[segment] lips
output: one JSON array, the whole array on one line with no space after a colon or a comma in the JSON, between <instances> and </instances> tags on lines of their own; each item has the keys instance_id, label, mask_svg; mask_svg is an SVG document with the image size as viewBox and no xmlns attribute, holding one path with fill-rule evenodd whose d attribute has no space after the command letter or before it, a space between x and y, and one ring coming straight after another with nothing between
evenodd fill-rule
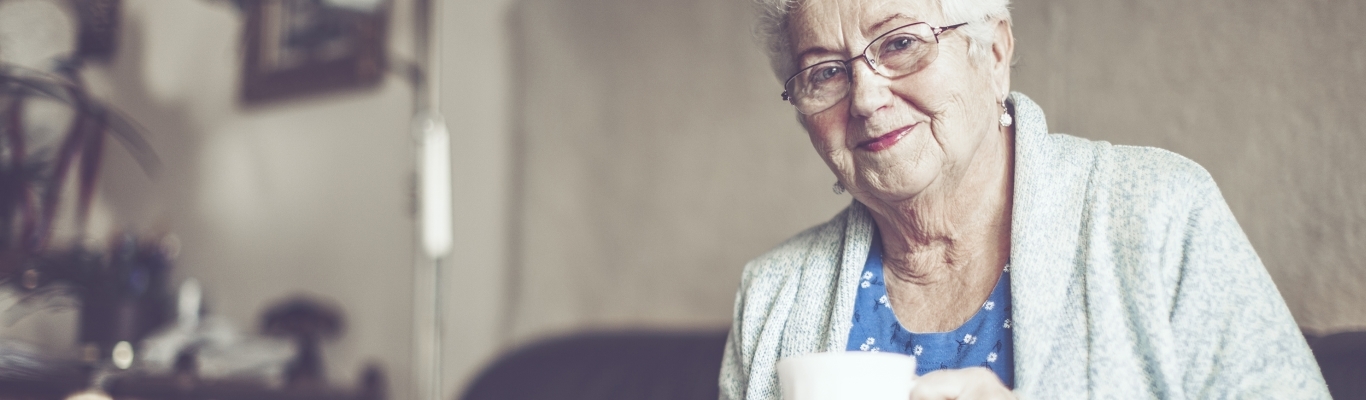
<instances>
[{"instance_id":1,"label":"lips","mask_svg":"<svg viewBox=\"0 0 1366 400\"><path fill-rule=\"evenodd\" d=\"M907 135L916 125L911 125L887 133L878 137L860 142L857 147L872 152L877 152L892 147Z\"/></svg>"}]
</instances>

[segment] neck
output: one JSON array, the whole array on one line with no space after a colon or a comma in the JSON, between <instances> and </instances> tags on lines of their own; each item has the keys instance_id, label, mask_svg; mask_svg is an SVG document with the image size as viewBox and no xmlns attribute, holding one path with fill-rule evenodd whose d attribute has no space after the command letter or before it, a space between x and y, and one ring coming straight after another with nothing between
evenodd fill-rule
<instances>
[{"instance_id":1,"label":"neck","mask_svg":"<svg viewBox=\"0 0 1366 400\"><path fill-rule=\"evenodd\" d=\"M869 207L879 230L884 251L884 267L897 279L908 283L925 286L952 282L960 284L976 280L973 275L992 274L1008 261L1013 171L1013 132L1008 128L1003 128L985 137L972 161L963 171L958 179L944 179L940 181L954 183L930 188L905 202Z\"/></svg>"}]
</instances>

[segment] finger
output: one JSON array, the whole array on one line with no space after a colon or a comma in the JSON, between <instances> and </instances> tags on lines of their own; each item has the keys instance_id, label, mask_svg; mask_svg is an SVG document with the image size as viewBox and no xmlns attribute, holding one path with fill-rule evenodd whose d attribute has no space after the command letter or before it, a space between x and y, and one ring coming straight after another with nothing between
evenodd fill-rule
<instances>
[{"instance_id":1,"label":"finger","mask_svg":"<svg viewBox=\"0 0 1366 400\"><path fill-rule=\"evenodd\" d=\"M967 386L963 388L962 395L957 398L959 400L984 400L1015 399L1014 395L1004 384L995 373L986 368L980 367L961 370L963 373L963 381Z\"/></svg>"},{"instance_id":2,"label":"finger","mask_svg":"<svg viewBox=\"0 0 1366 400\"><path fill-rule=\"evenodd\" d=\"M980 400L1015 399L1014 395L1009 391L995 374L988 369L979 367L964 369L935 371L917 379L910 398L914 400L945 400L949 399L964 400Z\"/></svg>"},{"instance_id":3,"label":"finger","mask_svg":"<svg viewBox=\"0 0 1366 400\"><path fill-rule=\"evenodd\" d=\"M962 393L962 389L964 385L955 370L939 370L927 374L917 378L910 397L911 400L938 400L957 399Z\"/></svg>"}]
</instances>

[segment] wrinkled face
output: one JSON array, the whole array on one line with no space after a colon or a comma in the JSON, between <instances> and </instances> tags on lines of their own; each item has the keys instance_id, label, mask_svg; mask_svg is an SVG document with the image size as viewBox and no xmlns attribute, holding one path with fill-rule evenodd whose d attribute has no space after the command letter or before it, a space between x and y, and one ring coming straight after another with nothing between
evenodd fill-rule
<instances>
[{"instance_id":1,"label":"wrinkled face","mask_svg":"<svg viewBox=\"0 0 1366 400\"><path fill-rule=\"evenodd\" d=\"M931 63L916 73L891 80L877 74L861 58L851 65L853 80L848 96L827 110L799 117L818 153L851 193L863 203L902 201L956 184L987 134L1000 128L995 122L1000 115L998 101L1006 92L993 82L993 61L970 62L967 39L956 29L939 35L939 56ZM810 0L790 16L789 31L798 69L832 59L844 60L860 55L870 41L899 26L924 21L937 28L966 21L944 21L936 0Z\"/></svg>"}]
</instances>

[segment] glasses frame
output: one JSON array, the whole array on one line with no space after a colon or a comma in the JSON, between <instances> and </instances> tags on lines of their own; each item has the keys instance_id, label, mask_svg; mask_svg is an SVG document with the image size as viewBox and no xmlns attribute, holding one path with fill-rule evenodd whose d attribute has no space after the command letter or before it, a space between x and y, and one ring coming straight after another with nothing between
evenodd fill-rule
<instances>
[{"instance_id":1,"label":"glasses frame","mask_svg":"<svg viewBox=\"0 0 1366 400\"><path fill-rule=\"evenodd\" d=\"M909 75L919 70L896 76L889 76L879 69L877 61L868 54L871 48L889 35L893 33L915 25L924 25L929 26L928 22L921 21L896 27L880 35L871 41L859 55L845 60L832 60L819 62L797 71L784 82L784 90L781 95L783 100L796 106L796 100L790 93L790 87L796 78L808 70L832 62L838 62L844 65L847 77L851 85L853 80L852 72L854 60L862 58L874 72L884 77L893 79ZM938 27L930 27L937 47L940 41L939 37L942 33L968 24L969 22L955 24ZM839 101L822 109L805 114L814 114L827 110ZM849 95L847 89L845 95Z\"/></svg>"}]
</instances>

